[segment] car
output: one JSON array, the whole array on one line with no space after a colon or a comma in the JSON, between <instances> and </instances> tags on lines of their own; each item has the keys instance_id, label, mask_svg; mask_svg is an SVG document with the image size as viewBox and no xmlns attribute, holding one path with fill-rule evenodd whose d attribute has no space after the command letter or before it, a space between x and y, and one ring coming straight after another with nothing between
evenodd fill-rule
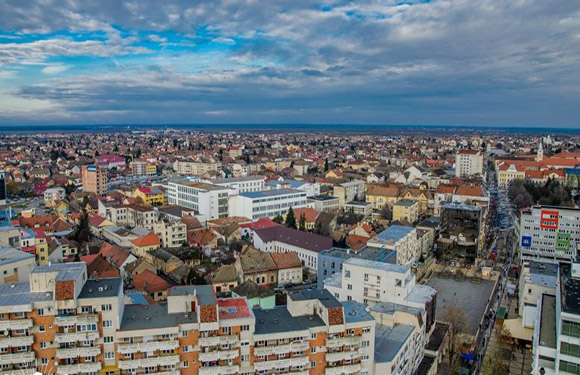
<instances>
[{"instance_id":1,"label":"car","mask_svg":"<svg viewBox=\"0 0 580 375\"><path fill-rule=\"evenodd\" d=\"M285 287L281 285L279 285L275 287L274 290L274 291L279 292L284 291L285 289Z\"/></svg>"}]
</instances>

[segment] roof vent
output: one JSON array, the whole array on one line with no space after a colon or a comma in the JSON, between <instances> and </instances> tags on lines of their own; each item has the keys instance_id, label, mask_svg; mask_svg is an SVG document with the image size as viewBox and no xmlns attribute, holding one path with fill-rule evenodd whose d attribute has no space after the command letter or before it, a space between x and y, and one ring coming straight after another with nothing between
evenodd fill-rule
<instances>
[{"instance_id":1,"label":"roof vent","mask_svg":"<svg viewBox=\"0 0 580 375\"><path fill-rule=\"evenodd\" d=\"M88 290L89 293L92 293L93 291L92 287L91 289L90 287Z\"/></svg>"},{"instance_id":2,"label":"roof vent","mask_svg":"<svg viewBox=\"0 0 580 375\"><path fill-rule=\"evenodd\" d=\"M11 288L15 288L15 284L11 284L10 286Z\"/></svg>"}]
</instances>

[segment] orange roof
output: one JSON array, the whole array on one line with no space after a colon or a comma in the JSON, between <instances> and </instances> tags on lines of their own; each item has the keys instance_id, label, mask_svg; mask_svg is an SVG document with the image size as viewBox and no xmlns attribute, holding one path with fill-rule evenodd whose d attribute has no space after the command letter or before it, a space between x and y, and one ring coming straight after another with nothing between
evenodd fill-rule
<instances>
[{"instance_id":1,"label":"orange roof","mask_svg":"<svg viewBox=\"0 0 580 375\"><path fill-rule=\"evenodd\" d=\"M149 293L153 293L163 291L169 289L170 285L162 278L149 270L146 270L141 273L133 276L133 282L136 290L144 290Z\"/></svg>"},{"instance_id":2,"label":"orange roof","mask_svg":"<svg viewBox=\"0 0 580 375\"><path fill-rule=\"evenodd\" d=\"M436 193L449 194L453 194L455 190L456 187L452 185L438 185L436 191Z\"/></svg>"},{"instance_id":3,"label":"orange roof","mask_svg":"<svg viewBox=\"0 0 580 375\"><path fill-rule=\"evenodd\" d=\"M298 256L297 252L291 251L292 252L275 253L277 252L271 253L271 255L278 269L298 268L302 267L302 263Z\"/></svg>"},{"instance_id":4,"label":"orange roof","mask_svg":"<svg viewBox=\"0 0 580 375\"><path fill-rule=\"evenodd\" d=\"M365 246L366 246L367 242L370 239L365 237L356 235L353 234L346 237L346 242L348 246L356 251Z\"/></svg>"},{"instance_id":5,"label":"orange roof","mask_svg":"<svg viewBox=\"0 0 580 375\"><path fill-rule=\"evenodd\" d=\"M463 184L465 185L461 185L456 189L455 193L456 195L467 196L472 196L483 197L484 193L482 187L477 185Z\"/></svg>"},{"instance_id":6,"label":"orange roof","mask_svg":"<svg viewBox=\"0 0 580 375\"><path fill-rule=\"evenodd\" d=\"M543 177L543 173L540 171L531 170L527 170L526 172L525 170L525 177L527 178L538 179L542 179Z\"/></svg>"},{"instance_id":7,"label":"orange roof","mask_svg":"<svg viewBox=\"0 0 580 375\"><path fill-rule=\"evenodd\" d=\"M301 215L305 215L306 222L315 222L320 212L309 207L304 207L306 208L299 208L293 209L294 215L298 222L301 216Z\"/></svg>"},{"instance_id":8,"label":"orange roof","mask_svg":"<svg viewBox=\"0 0 580 375\"><path fill-rule=\"evenodd\" d=\"M157 234L149 234L144 236L143 236L131 241L135 246L139 247L152 246L159 245L159 238Z\"/></svg>"}]
</instances>

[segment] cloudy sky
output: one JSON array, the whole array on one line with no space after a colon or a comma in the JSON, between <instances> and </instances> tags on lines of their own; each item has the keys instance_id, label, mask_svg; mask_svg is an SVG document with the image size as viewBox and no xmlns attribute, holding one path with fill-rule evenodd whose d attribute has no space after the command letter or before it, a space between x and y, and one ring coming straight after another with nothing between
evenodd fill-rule
<instances>
[{"instance_id":1,"label":"cloudy sky","mask_svg":"<svg viewBox=\"0 0 580 375\"><path fill-rule=\"evenodd\" d=\"M205 0L98 0L0 0L0 124L185 123L312 123L486 125L580 127L580 0L406 0L322 1L298 0Z\"/></svg>"}]
</instances>

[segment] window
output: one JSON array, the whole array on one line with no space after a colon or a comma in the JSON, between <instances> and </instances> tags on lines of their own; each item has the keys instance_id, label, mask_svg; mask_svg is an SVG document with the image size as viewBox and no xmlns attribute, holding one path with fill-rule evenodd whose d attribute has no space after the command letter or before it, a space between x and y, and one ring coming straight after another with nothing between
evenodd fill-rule
<instances>
[{"instance_id":1,"label":"window","mask_svg":"<svg viewBox=\"0 0 580 375\"><path fill-rule=\"evenodd\" d=\"M352 290L352 285L350 284L348 284L347 287L348 290Z\"/></svg>"},{"instance_id":2,"label":"window","mask_svg":"<svg viewBox=\"0 0 580 375\"><path fill-rule=\"evenodd\" d=\"M316 368L316 362L311 362L310 364L311 368Z\"/></svg>"},{"instance_id":3,"label":"window","mask_svg":"<svg viewBox=\"0 0 580 375\"><path fill-rule=\"evenodd\" d=\"M105 328L109 328L113 326L113 324L112 320L103 320L103 327Z\"/></svg>"},{"instance_id":4,"label":"window","mask_svg":"<svg viewBox=\"0 0 580 375\"><path fill-rule=\"evenodd\" d=\"M182 367L184 368L188 368L189 366L189 361L185 360L184 362L183 360Z\"/></svg>"},{"instance_id":5,"label":"window","mask_svg":"<svg viewBox=\"0 0 580 375\"><path fill-rule=\"evenodd\" d=\"M241 347L248 346L249 346L250 342L249 344L249 341L245 340L247 341L241 341L240 344Z\"/></svg>"},{"instance_id":6,"label":"window","mask_svg":"<svg viewBox=\"0 0 580 375\"><path fill-rule=\"evenodd\" d=\"M41 358L41 364L43 365L47 365L48 363L48 358Z\"/></svg>"},{"instance_id":7,"label":"window","mask_svg":"<svg viewBox=\"0 0 580 375\"><path fill-rule=\"evenodd\" d=\"M114 340L112 336L106 336L103 338L104 342L105 343L113 343Z\"/></svg>"},{"instance_id":8,"label":"window","mask_svg":"<svg viewBox=\"0 0 580 375\"><path fill-rule=\"evenodd\" d=\"M39 332L44 332L46 331L45 326L41 325L40 327L39 325Z\"/></svg>"},{"instance_id":9,"label":"window","mask_svg":"<svg viewBox=\"0 0 580 375\"><path fill-rule=\"evenodd\" d=\"M38 309L37 312L38 312L38 316L44 316L44 309Z\"/></svg>"},{"instance_id":10,"label":"window","mask_svg":"<svg viewBox=\"0 0 580 375\"><path fill-rule=\"evenodd\" d=\"M248 331L250 330L250 326L248 325L242 325L241 327L241 331Z\"/></svg>"},{"instance_id":11,"label":"window","mask_svg":"<svg viewBox=\"0 0 580 375\"><path fill-rule=\"evenodd\" d=\"M580 375L580 366L577 364L561 360L559 363L559 367L560 371L561 371L577 375Z\"/></svg>"},{"instance_id":12,"label":"window","mask_svg":"<svg viewBox=\"0 0 580 375\"><path fill-rule=\"evenodd\" d=\"M180 337L187 337L188 335L188 331L180 331Z\"/></svg>"},{"instance_id":13,"label":"window","mask_svg":"<svg viewBox=\"0 0 580 375\"><path fill-rule=\"evenodd\" d=\"M578 345L562 342L561 344L561 348L560 352L563 354L573 356L579 358L580 358L580 346Z\"/></svg>"},{"instance_id":14,"label":"window","mask_svg":"<svg viewBox=\"0 0 580 375\"><path fill-rule=\"evenodd\" d=\"M45 349L47 346L47 342L40 342L40 347L41 349Z\"/></svg>"},{"instance_id":15,"label":"window","mask_svg":"<svg viewBox=\"0 0 580 375\"><path fill-rule=\"evenodd\" d=\"M113 352L105 352L105 359L114 359L115 357L115 353Z\"/></svg>"},{"instance_id":16,"label":"window","mask_svg":"<svg viewBox=\"0 0 580 375\"><path fill-rule=\"evenodd\" d=\"M364 347L368 347L370 345L370 341L368 340L364 340L363 342L362 340L361 346Z\"/></svg>"},{"instance_id":17,"label":"window","mask_svg":"<svg viewBox=\"0 0 580 375\"><path fill-rule=\"evenodd\" d=\"M314 340L316 339L317 335L317 333L312 333L311 335L311 339Z\"/></svg>"},{"instance_id":18,"label":"window","mask_svg":"<svg viewBox=\"0 0 580 375\"><path fill-rule=\"evenodd\" d=\"M189 346L187 345L182 347L182 352L185 353L189 352Z\"/></svg>"},{"instance_id":19,"label":"window","mask_svg":"<svg viewBox=\"0 0 580 375\"><path fill-rule=\"evenodd\" d=\"M573 322L569 321L563 321L562 324L562 334L565 335L573 337L580 337L580 323Z\"/></svg>"},{"instance_id":20,"label":"window","mask_svg":"<svg viewBox=\"0 0 580 375\"><path fill-rule=\"evenodd\" d=\"M112 311L112 305L110 304L104 304L102 305L101 306L101 310L104 311Z\"/></svg>"}]
</instances>

